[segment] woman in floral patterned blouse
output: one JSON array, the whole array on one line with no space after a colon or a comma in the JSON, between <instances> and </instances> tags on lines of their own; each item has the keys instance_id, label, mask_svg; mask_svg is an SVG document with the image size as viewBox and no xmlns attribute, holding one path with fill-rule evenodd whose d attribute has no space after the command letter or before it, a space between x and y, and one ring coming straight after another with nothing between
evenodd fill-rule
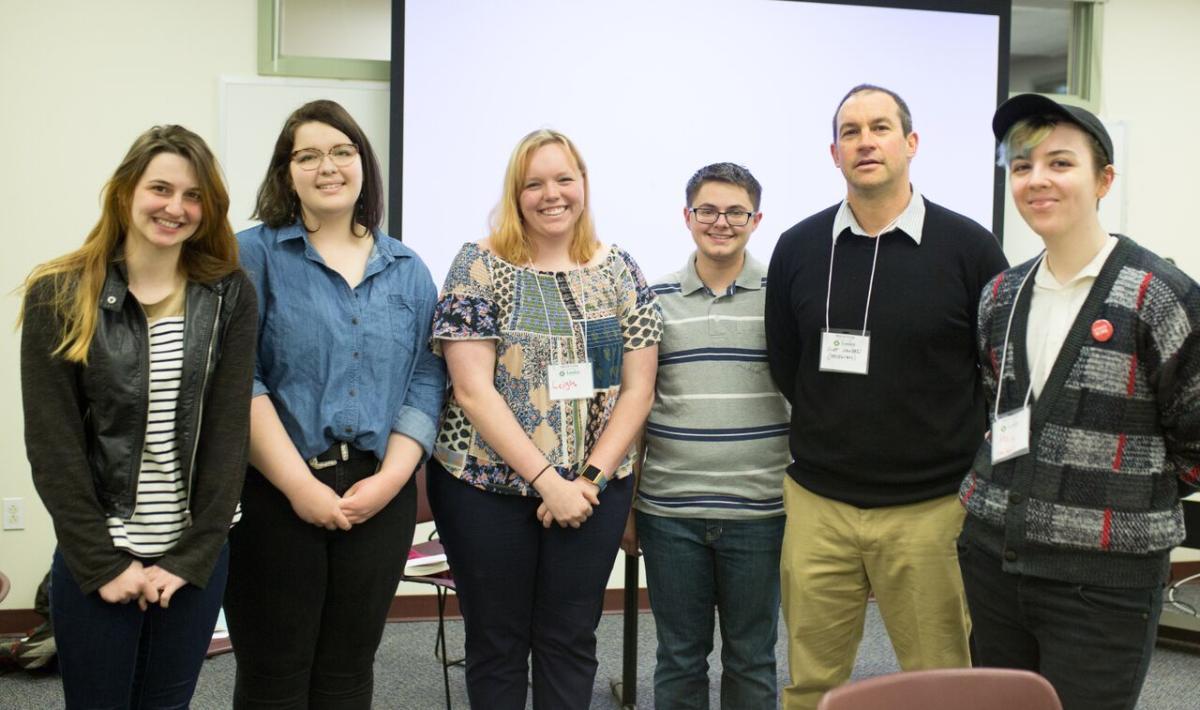
<instances>
[{"instance_id":1,"label":"woman in floral patterned blouse","mask_svg":"<svg viewBox=\"0 0 1200 710\"><path fill-rule=\"evenodd\" d=\"M574 145L562 134L541 129L521 139L510 159L491 235L481 242L465 244L451 267L434 316L434 349L445 355L452 385L429 470L429 497L457 584L466 626L467 684L472 706L496 708L525 708L529 654L533 656L534 708L580 708L589 706L596 669L595 634L606 586L632 498L632 445L652 404L661 316L641 271L625 251L597 241L589 212L587 170Z\"/></svg>"}]
</instances>

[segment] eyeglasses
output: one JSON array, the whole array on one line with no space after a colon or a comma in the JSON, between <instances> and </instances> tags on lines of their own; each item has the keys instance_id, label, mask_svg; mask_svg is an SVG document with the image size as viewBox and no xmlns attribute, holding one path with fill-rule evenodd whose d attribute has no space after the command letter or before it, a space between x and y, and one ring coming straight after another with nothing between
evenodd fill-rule
<instances>
[{"instance_id":1,"label":"eyeglasses","mask_svg":"<svg viewBox=\"0 0 1200 710\"><path fill-rule=\"evenodd\" d=\"M307 148L293 152L291 157L300 169L307 171L313 171L318 169L327 155L336 167L346 167L352 164L359 153L357 146L353 144L341 144L333 147L326 153L314 148Z\"/></svg>"},{"instance_id":2,"label":"eyeglasses","mask_svg":"<svg viewBox=\"0 0 1200 710\"><path fill-rule=\"evenodd\" d=\"M729 226L734 227L746 226L755 213L741 210L732 210L723 212L711 207L696 207L690 209L696 220L703 224L715 224L722 215L725 215L726 222Z\"/></svg>"}]
</instances>

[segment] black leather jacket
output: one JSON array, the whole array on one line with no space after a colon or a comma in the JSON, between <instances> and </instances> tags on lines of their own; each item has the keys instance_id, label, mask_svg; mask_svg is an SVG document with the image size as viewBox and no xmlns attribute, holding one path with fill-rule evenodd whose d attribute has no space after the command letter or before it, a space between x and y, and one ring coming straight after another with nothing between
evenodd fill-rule
<instances>
[{"instance_id":1,"label":"black leather jacket","mask_svg":"<svg viewBox=\"0 0 1200 710\"><path fill-rule=\"evenodd\" d=\"M130 518L134 508L148 413L149 363L148 323L142 307L129 292L123 264L111 264L99 301L98 320L85 366L50 355L61 337L61 319L50 304L51 284L37 283L26 297L21 356L27 451L35 484L54 521L60 551L85 594L116 577L132 559L112 546L105 522L106 517ZM224 542L240 492L247 454L249 408L256 343L257 309L254 287L240 270L214 283L187 283L183 369L176 409L176 437L187 494L188 529L157 564L198 586L204 586Z\"/></svg>"},{"instance_id":2,"label":"black leather jacket","mask_svg":"<svg viewBox=\"0 0 1200 710\"><path fill-rule=\"evenodd\" d=\"M150 372L148 322L141 305L129 295L124 270L114 265L110 269L99 303L100 314L89 352L89 365L80 372L80 386L88 407L84 414L89 446L88 456L100 501L106 514L126 519L133 514L148 416ZM181 474L188 493L186 515L190 518L191 480L209 380L221 354L221 341L241 294L239 281L228 278L214 284L188 283L186 296L185 349L175 417L175 440L181 457Z\"/></svg>"}]
</instances>

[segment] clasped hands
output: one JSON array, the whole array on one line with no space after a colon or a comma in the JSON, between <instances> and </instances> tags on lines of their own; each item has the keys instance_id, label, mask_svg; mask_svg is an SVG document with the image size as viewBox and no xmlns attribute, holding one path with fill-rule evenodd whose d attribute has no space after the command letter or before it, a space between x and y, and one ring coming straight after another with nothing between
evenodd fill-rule
<instances>
[{"instance_id":1,"label":"clasped hands","mask_svg":"<svg viewBox=\"0 0 1200 710\"><path fill-rule=\"evenodd\" d=\"M548 529L555 521L562 527L578 528L592 515L594 507L599 505L599 487L594 483L581 477L568 481L551 472L537 480L535 488L543 500L536 510L536 518Z\"/></svg>"},{"instance_id":2,"label":"clasped hands","mask_svg":"<svg viewBox=\"0 0 1200 710\"><path fill-rule=\"evenodd\" d=\"M310 475L303 478L301 483L286 493L295 513L306 522L330 530L350 530L353 525L363 523L377 513L393 499L407 481L407 476L381 469L374 474L355 482L342 497L328 486Z\"/></svg>"},{"instance_id":3,"label":"clasped hands","mask_svg":"<svg viewBox=\"0 0 1200 710\"><path fill-rule=\"evenodd\" d=\"M110 603L127 603L136 599L139 607L143 611L147 610L150 604L157 604L166 609L175 592L187 584L186 580L156 565L145 567L139 560L134 560L121 574L101 587L98 592L104 601Z\"/></svg>"}]
</instances>

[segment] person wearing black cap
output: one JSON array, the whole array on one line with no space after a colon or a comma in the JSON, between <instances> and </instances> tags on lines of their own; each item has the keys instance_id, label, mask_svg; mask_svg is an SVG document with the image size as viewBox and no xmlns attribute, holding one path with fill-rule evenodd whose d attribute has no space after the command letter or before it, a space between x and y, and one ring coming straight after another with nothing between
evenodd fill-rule
<instances>
[{"instance_id":1,"label":"person wearing black cap","mask_svg":"<svg viewBox=\"0 0 1200 710\"><path fill-rule=\"evenodd\" d=\"M834 114L831 154L846 183L846 199L789 228L780 238L770 261L764 323L771 376L792 406L788 440L792 459L784 484L785 529L781 557L781 599L789 640L790 683L783 692L785 710L813 710L825 692L849 679L872 592L903 670L969 666L969 618L954 546L964 515L955 491L987 426L984 397L978 374L974 324L981 288L1008 265L996 239L982 226L923 197L909 181L909 165L919 147L908 106L897 94L879 86L859 85L848 91Z\"/></svg>"},{"instance_id":2,"label":"person wearing black cap","mask_svg":"<svg viewBox=\"0 0 1200 710\"><path fill-rule=\"evenodd\" d=\"M983 376L991 409L991 429L959 491L968 516L959 542L959 557L972 618L978 664L1035 670L1051 680L1067 710L1127 709L1135 707L1152 652L1171 549L1185 537L1179 497L1196 486L1200 470L1200 289L1186 274L1125 236L1105 233L1096 210L1115 179L1112 141L1102 123L1091 112L1028 93L1005 101L994 114L993 125L1018 211L1047 247L1041 255L996 277L983 292L977 325Z\"/></svg>"}]
</instances>

